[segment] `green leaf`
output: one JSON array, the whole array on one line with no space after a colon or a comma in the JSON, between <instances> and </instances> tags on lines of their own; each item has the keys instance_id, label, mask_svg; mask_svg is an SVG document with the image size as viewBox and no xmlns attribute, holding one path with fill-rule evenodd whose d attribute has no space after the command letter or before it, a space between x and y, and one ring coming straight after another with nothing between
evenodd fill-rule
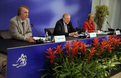
<instances>
[{"instance_id":1,"label":"green leaf","mask_svg":"<svg viewBox=\"0 0 121 78\"><path fill-rule=\"evenodd\" d=\"M45 74L40 77L43 78L48 75L50 74L48 73Z\"/></svg>"},{"instance_id":2,"label":"green leaf","mask_svg":"<svg viewBox=\"0 0 121 78\"><path fill-rule=\"evenodd\" d=\"M66 76L70 75L70 72L68 72L66 73L60 74L60 78L64 78L65 77L66 78Z\"/></svg>"},{"instance_id":3,"label":"green leaf","mask_svg":"<svg viewBox=\"0 0 121 78\"><path fill-rule=\"evenodd\" d=\"M47 69L40 69L37 71L42 71Z\"/></svg>"},{"instance_id":4,"label":"green leaf","mask_svg":"<svg viewBox=\"0 0 121 78\"><path fill-rule=\"evenodd\" d=\"M55 66L57 67L53 68L53 70L57 70L59 68L64 68L61 66Z\"/></svg>"}]
</instances>

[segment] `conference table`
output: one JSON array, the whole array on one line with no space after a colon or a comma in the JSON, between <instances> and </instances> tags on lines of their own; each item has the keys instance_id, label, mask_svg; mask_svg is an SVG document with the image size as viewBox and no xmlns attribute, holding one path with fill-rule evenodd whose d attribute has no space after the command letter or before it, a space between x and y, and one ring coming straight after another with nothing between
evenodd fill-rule
<instances>
[{"instance_id":1,"label":"conference table","mask_svg":"<svg viewBox=\"0 0 121 78\"><path fill-rule=\"evenodd\" d=\"M67 41L68 42L71 42L75 40L78 40L83 42L87 44L91 44L93 42L94 38L84 38L80 37L82 38L76 37L66 37L66 41L62 42L56 42L58 43L53 42L45 43L31 43L24 41L12 39L0 39L0 52L4 53L2 54L7 54L7 77L5 78L40 78L42 73L44 72L40 71L37 70L41 69L44 69L45 67L46 53L44 53L48 50L47 49L55 47L57 47L57 45L65 45ZM113 36L112 35L108 35L105 34L101 35L97 35L96 39L97 37L100 40L104 39L108 39L109 36ZM121 35L116 35L120 37Z\"/></svg>"},{"instance_id":2,"label":"conference table","mask_svg":"<svg viewBox=\"0 0 121 78\"><path fill-rule=\"evenodd\" d=\"M0 38L0 52L6 55L7 55L7 52L8 48L12 48L25 46L36 45L41 44L39 45L48 44L48 43L31 43L24 41L13 39L6 39ZM66 37L66 41L70 41L84 39L88 39L90 38L86 38L80 37L82 38L76 37ZM105 34L101 35L97 35L97 37L101 37L110 36L108 35ZM49 43L54 43L55 42L51 42ZM53 37L53 36L52 35L52 37Z\"/></svg>"}]
</instances>

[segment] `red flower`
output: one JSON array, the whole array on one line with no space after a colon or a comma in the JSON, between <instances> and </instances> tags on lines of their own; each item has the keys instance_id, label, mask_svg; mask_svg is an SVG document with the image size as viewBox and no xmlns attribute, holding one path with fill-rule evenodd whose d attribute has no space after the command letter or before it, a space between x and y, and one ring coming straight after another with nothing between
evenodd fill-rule
<instances>
[{"instance_id":1,"label":"red flower","mask_svg":"<svg viewBox=\"0 0 121 78\"><path fill-rule=\"evenodd\" d=\"M100 44L98 38L94 38L93 42L94 40L94 43L92 43L95 47L95 48L99 47Z\"/></svg>"},{"instance_id":2,"label":"red flower","mask_svg":"<svg viewBox=\"0 0 121 78\"><path fill-rule=\"evenodd\" d=\"M86 55L86 49L87 51L86 47L87 47L86 43L84 44L83 45L83 50L85 57Z\"/></svg>"},{"instance_id":3,"label":"red flower","mask_svg":"<svg viewBox=\"0 0 121 78\"><path fill-rule=\"evenodd\" d=\"M76 48L72 48L72 52L71 59L73 58L76 51Z\"/></svg>"},{"instance_id":4,"label":"red flower","mask_svg":"<svg viewBox=\"0 0 121 78\"><path fill-rule=\"evenodd\" d=\"M100 47L100 51L98 57L100 56L102 52L105 47L106 41L105 43L105 39L102 39L101 46Z\"/></svg>"},{"instance_id":5,"label":"red flower","mask_svg":"<svg viewBox=\"0 0 121 78\"><path fill-rule=\"evenodd\" d=\"M72 43L72 47L75 48L79 47L79 42L74 40Z\"/></svg>"},{"instance_id":6,"label":"red flower","mask_svg":"<svg viewBox=\"0 0 121 78\"><path fill-rule=\"evenodd\" d=\"M79 41L79 45L78 43L79 47L82 47L83 43L84 42Z\"/></svg>"},{"instance_id":7,"label":"red flower","mask_svg":"<svg viewBox=\"0 0 121 78\"><path fill-rule=\"evenodd\" d=\"M48 48L46 53L50 55L49 56L45 56L50 59L51 64L52 62L53 67L55 63L53 62L55 55L57 52L55 50L53 53L51 48L49 48L49 50Z\"/></svg>"},{"instance_id":8,"label":"red flower","mask_svg":"<svg viewBox=\"0 0 121 78\"><path fill-rule=\"evenodd\" d=\"M80 46L82 47L79 47L79 49L83 55L84 54L86 57L86 51L87 51L86 47L87 47L86 43L85 43Z\"/></svg>"},{"instance_id":9,"label":"red flower","mask_svg":"<svg viewBox=\"0 0 121 78\"><path fill-rule=\"evenodd\" d=\"M61 48L62 45L59 46L58 44L57 48L55 47L56 50L59 58L60 58L60 52L62 55L62 52L64 48Z\"/></svg>"},{"instance_id":10,"label":"red flower","mask_svg":"<svg viewBox=\"0 0 121 78\"><path fill-rule=\"evenodd\" d=\"M72 53L70 61L70 63L73 58L75 53L76 53L77 58L78 56L78 49L77 48L73 48L72 46Z\"/></svg>"},{"instance_id":11,"label":"red flower","mask_svg":"<svg viewBox=\"0 0 121 78\"><path fill-rule=\"evenodd\" d=\"M112 40L112 36L109 36L108 40Z\"/></svg>"},{"instance_id":12,"label":"red flower","mask_svg":"<svg viewBox=\"0 0 121 78\"><path fill-rule=\"evenodd\" d=\"M80 48L79 46L79 50L81 51L82 54L83 52L83 46L82 46Z\"/></svg>"},{"instance_id":13,"label":"red flower","mask_svg":"<svg viewBox=\"0 0 121 78\"><path fill-rule=\"evenodd\" d=\"M113 48L113 52L114 51L116 47L120 44L120 39L113 38L112 40L113 44L112 43Z\"/></svg>"},{"instance_id":14,"label":"red flower","mask_svg":"<svg viewBox=\"0 0 121 78\"><path fill-rule=\"evenodd\" d=\"M117 40L113 38L112 42L113 40L112 48L113 46L113 52L115 50L117 42Z\"/></svg>"},{"instance_id":15,"label":"red flower","mask_svg":"<svg viewBox=\"0 0 121 78\"><path fill-rule=\"evenodd\" d=\"M77 57L78 57L78 52L79 46L79 42L74 40L72 43L72 47L71 45L72 51L73 51L73 48L75 52ZM71 53L73 54L73 52Z\"/></svg>"},{"instance_id":16,"label":"red flower","mask_svg":"<svg viewBox=\"0 0 121 78\"><path fill-rule=\"evenodd\" d=\"M58 45L57 48L55 48L58 52L62 52L63 48L61 50L61 46L63 45Z\"/></svg>"},{"instance_id":17,"label":"red flower","mask_svg":"<svg viewBox=\"0 0 121 78\"><path fill-rule=\"evenodd\" d=\"M68 56L70 56L71 48L70 46L71 42L67 42L66 45L67 52Z\"/></svg>"},{"instance_id":18,"label":"red flower","mask_svg":"<svg viewBox=\"0 0 121 78\"><path fill-rule=\"evenodd\" d=\"M112 46L111 48L111 44L107 44L106 46L106 50L107 52L111 52Z\"/></svg>"},{"instance_id":19,"label":"red flower","mask_svg":"<svg viewBox=\"0 0 121 78\"><path fill-rule=\"evenodd\" d=\"M114 38L117 38L117 35L114 35Z\"/></svg>"},{"instance_id":20,"label":"red flower","mask_svg":"<svg viewBox=\"0 0 121 78\"><path fill-rule=\"evenodd\" d=\"M117 39L117 43L116 45L117 47L120 43L121 45L120 39Z\"/></svg>"},{"instance_id":21,"label":"red flower","mask_svg":"<svg viewBox=\"0 0 121 78\"><path fill-rule=\"evenodd\" d=\"M107 43L107 44L111 44L111 46L113 42L112 41L113 37L111 36L109 36Z\"/></svg>"},{"instance_id":22,"label":"red flower","mask_svg":"<svg viewBox=\"0 0 121 78\"><path fill-rule=\"evenodd\" d=\"M87 63L88 63L88 62L94 54L93 54L96 50L95 51L95 47L92 47L90 52L89 55Z\"/></svg>"},{"instance_id":23,"label":"red flower","mask_svg":"<svg viewBox=\"0 0 121 78\"><path fill-rule=\"evenodd\" d=\"M79 49L81 52L82 54L83 50L83 42L79 41Z\"/></svg>"}]
</instances>

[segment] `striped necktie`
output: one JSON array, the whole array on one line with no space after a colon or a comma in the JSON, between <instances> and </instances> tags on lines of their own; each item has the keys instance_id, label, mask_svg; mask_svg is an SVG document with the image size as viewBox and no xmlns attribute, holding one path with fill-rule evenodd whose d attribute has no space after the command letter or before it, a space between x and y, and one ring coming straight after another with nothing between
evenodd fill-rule
<instances>
[{"instance_id":1,"label":"striped necktie","mask_svg":"<svg viewBox=\"0 0 121 78\"><path fill-rule=\"evenodd\" d=\"M24 22L22 22L23 29L24 31Z\"/></svg>"},{"instance_id":2,"label":"striped necktie","mask_svg":"<svg viewBox=\"0 0 121 78\"><path fill-rule=\"evenodd\" d=\"M65 33L69 32L67 30L67 24L65 24L64 28L65 26Z\"/></svg>"}]
</instances>

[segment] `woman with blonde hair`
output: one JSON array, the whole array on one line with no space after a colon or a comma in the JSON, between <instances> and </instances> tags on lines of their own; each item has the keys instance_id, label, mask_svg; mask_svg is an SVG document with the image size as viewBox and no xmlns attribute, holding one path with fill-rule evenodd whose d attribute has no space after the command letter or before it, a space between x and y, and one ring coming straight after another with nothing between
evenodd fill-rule
<instances>
[{"instance_id":1,"label":"woman with blonde hair","mask_svg":"<svg viewBox=\"0 0 121 78\"><path fill-rule=\"evenodd\" d=\"M95 30L94 15L93 14L89 14L87 20L84 24L84 31L93 32L97 32L97 30Z\"/></svg>"}]
</instances>

